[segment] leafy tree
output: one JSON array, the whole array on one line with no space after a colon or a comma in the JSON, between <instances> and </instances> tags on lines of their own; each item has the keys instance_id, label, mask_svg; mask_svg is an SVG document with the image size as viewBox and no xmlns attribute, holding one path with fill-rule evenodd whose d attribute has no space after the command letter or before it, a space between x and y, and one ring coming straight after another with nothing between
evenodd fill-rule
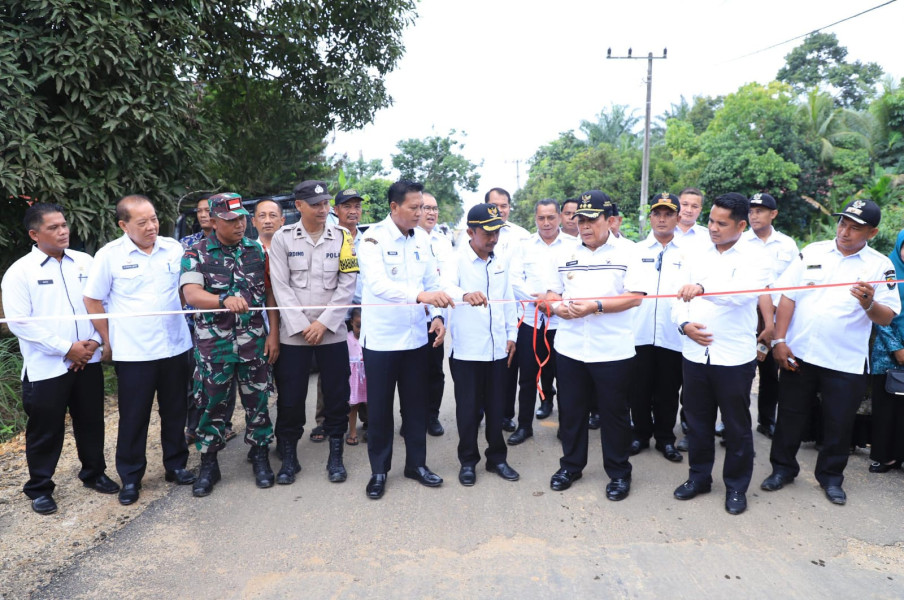
<instances>
[{"instance_id":1,"label":"leafy tree","mask_svg":"<svg viewBox=\"0 0 904 600\"><path fill-rule=\"evenodd\" d=\"M401 32L414 16L414 0L388 0L380 3L247 0L197 0L92 2L87 0L10 0L0 5L0 80L4 89L0 118L0 197L64 201L75 234L92 250L117 232L110 204L125 193L142 192L153 198L164 223L175 216L175 198L192 189L227 186L246 195L284 190L301 177L322 173L323 138L332 128L351 129L371 121L376 110L390 103L383 80L402 54ZM11 242L24 239L16 224L25 204L17 199L0 204L0 245L9 257L21 253Z\"/></svg>"},{"instance_id":2,"label":"leafy tree","mask_svg":"<svg viewBox=\"0 0 904 600\"><path fill-rule=\"evenodd\" d=\"M465 147L462 141L455 139L456 131L452 129L447 136L429 136L423 139L412 138L398 142L397 147L400 152L392 156L393 166L399 170L401 177L423 183L426 190L435 196L440 210L438 222L457 223L463 215L462 200L457 189L477 192L480 175L477 171L483 163L472 163L458 152Z\"/></svg>"},{"instance_id":3,"label":"leafy tree","mask_svg":"<svg viewBox=\"0 0 904 600\"><path fill-rule=\"evenodd\" d=\"M349 162L345 157L339 161L340 167L331 188L338 190L353 188L363 197L361 223L373 223L383 219L389 214L388 197L388 190L393 182L385 177L388 173L380 159L365 161L362 155L357 160Z\"/></svg>"},{"instance_id":4,"label":"leafy tree","mask_svg":"<svg viewBox=\"0 0 904 600\"><path fill-rule=\"evenodd\" d=\"M879 165L899 174L904 173L904 79L900 86L896 86L890 81L885 87L883 94L871 105L870 109L875 121L874 141Z\"/></svg>"},{"instance_id":5,"label":"leafy tree","mask_svg":"<svg viewBox=\"0 0 904 600\"><path fill-rule=\"evenodd\" d=\"M799 111L810 134L819 140L821 149L819 159L824 168L831 166L837 146L850 149L861 148L869 151L872 145L873 123L870 115L835 106L834 99L828 94L815 87L807 93L806 103L800 105Z\"/></svg>"},{"instance_id":6,"label":"leafy tree","mask_svg":"<svg viewBox=\"0 0 904 600\"><path fill-rule=\"evenodd\" d=\"M208 92L209 101L204 104L205 113L218 123L224 144L215 174L229 186L253 195L272 193L287 189L300 179L323 175L323 139L332 129L350 130L371 122L376 111L391 103L384 81L404 52L401 37L403 29L413 21L415 0L389 0L373 3L339 0L327 2L248 0L227 0L214 3L200 15L204 38L211 48L196 73Z\"/></svg>"},{"instance_id":7,"label":"leafy tree","mask_svg":"<svg viewBox=\"0 0 904 600\"><path fill-rule=\"evenodd\" d=\"M185 182L202 178L199 165L212 158L211 141L198 118L199 89L179 76L201 68L203 54L208 51L196 19L197 2L175 1L162 4L134 1L107 3L71 0L27 1L6 1L0 8L0 79L5 89L0 121L0 195L5 198L22 195L43 201L64 202L73 229L91 251L116 231L111 203L128 192L147 193L157 204L162 217L174 215L172 198L183 190ZM24 240L16 215L25 207L18 203L3 207L0 242L14 258L22 249L13 246L13 240Z\"/></svg>"},{"instance_id":8,"label":"leafy tree","mask_svg":"<svg viewBox=\"0 0 904 600\"><path fill-rule=\"evenodd\" d=\"M817 32L807 36L802 44L785 56L786 64L777 72L776 79L791 84L798 94L817 86L826 86L838 92L834 99L839 106L857 109L863 109L875 94L875 86L884 72L877 63L863 63L859 60L852 63L846 61L848 51L846 47L840 45L835 34Z\"/></svg>"}]
</instances>

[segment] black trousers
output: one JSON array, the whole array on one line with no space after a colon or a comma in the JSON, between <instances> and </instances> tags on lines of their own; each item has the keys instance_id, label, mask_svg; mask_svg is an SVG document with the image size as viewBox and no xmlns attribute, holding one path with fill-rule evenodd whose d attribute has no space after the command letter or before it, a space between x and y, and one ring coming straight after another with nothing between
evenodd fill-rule
<instances>
[{"instance_id":1,"label":"black trousers","mask_svg":"<svg viewBox=\"0 0 904 600\"><path fill-rule=\"evenodd\" d=\"M680 352L652 345L636 346L635 375L631 390L631 413L635 440L648 441L652 436L661 445L674 444L676 440L674 429L678 412L679 392L682 385L682 356Z\"/></svg>"},{"instance_id":2,"label":"black trousers","mask_svg":"<svg viewBox=\"0 0 904 600\"><path fill-rule=\"evenodd\" d=\"M183 427L186 422L185 381L188 376L189 360L188 351L172 357L148 361L119 361L114 364L118 381L118 404L120 421L118 434L116 456L116 468L123 485L140 483L147 467L146 452L147 438L151 412L155 395L157 400L161 426L161 441L164 466L166 470L185 469L188 453Z\"/></svg>"},{"instance_id":3,"label":"black trousers","mask_svg":"<svg viewBox=\"0 0 904 600\"><path fill-rule=\"evenodd\" d=\"M895 460L904 460L904 398L885 392L886 373L872 375L872 430L870 458L874 461L883 463Z\"/></svg>"},{"instance_id":4,"label":"black trousers","mask_svg":"<svg viewBox=\"0 0 904 600\"><path fill-rule=\"evenodd\" d=\"M631 439L631 432L629 416L629 394L634 358L608 362L585 363L557 353L557 377L559 385L559 419L563 453L559 466L571 472L581 472L588 462L588 421L587 416L590 411L598 411L601 416L601 444L605 471L611 479L622 478L630 479L632 470L629 460Z\"/></svg>"},{"instance_id":5,"label":"black trousers","mask_svg":"<svg viewBox=\"0 0 904 600\"><path fill-rule=\"evenodd\" d=\"M518 426L532 432L532 425L535 414L535 409L537 394L537 374L541 370L537 362L537 357L542 361L549 357L541 372L541 388L547 401L552 401L556 392L553 383L556 368L555 353L547 350L542 327L536 331L537 338L536 357L534 352L533 341L535 327L522 323L518 330L515 359L518 363L519 374L518 411ZM553 349L556 330L547 330L545 336L550 348Z\"/></svg>"},{"instance_id":6,"label":"black trousers","mask_svg":"<svg viewBox=\"0 0 904 600\"><path fill-rule=\"evenodd\" d=\"M507 366L506 371L506 378L505 383L503 419L514 419L516 415L515 409L515 405L518 387L518 360L517 345L516 350L511 366Z\"/></svg>"},{"instance_id":7,"label":"black trousers","mask_svg":"<svg viewBox=\"0 0 904 600\"><path fill-rule=\"evenodd\" d=\"M398 388L406 449L406 468L426 467L427 384L428 360L427 344L416 349L393 351L377 351L364 348L363 355L367 378L368 410L368 451L372 472L385 474L391 469L394 429L393 407L396 387Z\"/></svg>"},{"instance_id":8,"label":"black trousers","mask_svg":"<svg viewBox=\"0 0 904 600\"><path fill-rule=\"evenodd\" d=\"M750 410L750 392L755 371L755 360L745 364L734 366L721 366L697 363L683 359L683 385L687 393L684 398L684 409L688 427L689 480L698 483L711 484L715 452L714 432L718 410L721 410L722 420L725 425L724 438L727 447L723 467L723 480L727 489L746 492L752 475L754 454Z\"/></svg>"},{"instance_id":9,"label":"black trousers","mask_svg":"<svg viewBox=\"0 0 904 600\"><path fill-rule=\"evenodd\" d=\"M445 357L444 344L439 345L436 349L432 346L436 339L436 333L428 333L428 418L437 418L440 410L444 391L445 376L443 368L443 362Z\"/></svg>"},{"instance_id":10,"label":"black trousers","mask_svg":"<svg viewBox=\"0 0 904 600\"><path fill-rule=\"evenodd\" d=\"M758 395L758 423L767 427L774 425L776 417L776 409L778 401L778 366L775 361L771 350L762 362L757 362L757 369L759 374Z\"/></svg>"},{"instance_id":11,"label":"black trousers","mask_svg":"<svg viewBox=\"0 0 904 600\"><path fill-rule=\"evenodd\" d=\"M312 360L315 356L320 369L320 380L323 392L323 425L326 435L340 438L348 428L348 420L350 388L349 380L350 372L348 346L346 341L314 346L303 346L280 344L280 355L274 367L274 376L278 392L275 431L277 440L297 441L302 436L306 422L305 406Z\"/></svg>"},{"instance_id":12,"label":"black trousers","mask_svg":"<svg viewBox=\"0 0 904 600\"><path fill-rule=\"evenodd\" d=\"M83 481L90 481L104 473L106 466L104 455L104 408L103 375L100 363L90 363L81 371L70 371L54 378L33 382L26 375L22 383L22 397L23 407L28 418L26 428L26 459L29 472L29 479L22 490L31 499L52 493L55 487L52 479L62 451L65 432L65 416L68 409L71 418L78 457L82 465L78 477Z\"/></svg>"},{"instance_id":13,"label":"black trousers","mask_svg":"<svg viewBox=\"0 0 904 600\"><path fill-rule=\"evenodd\" d=\"M486 424L485 435L488 446L485 453L488 464L497 465L507 460L507 450L502 431L502 411L507 371L506 358L493 361L474 361L458 360L453 357L450 361L450 369L454 382L456 405L456 419L459 436L458 455L461 466L474 466L479 462L478 433L482 415L486 413Z\"/></svg>"},{"instance_id":14,"label":"black trousers","mask_svg":"<svg viewBox=\"0 0 904 600\"><path fill-rule=\"evenodd\" d=\"M821 413L822 429L822 445L818 455L814 476L822 486L841 486L843 482L843 471L847 464L851 443L851 437L856 413L865 394L868 381L867 375L846 373L809 364L797 357L800 368L796 372L782 371L780 378L778 417L770 454L773 471L794 477L798 475L800 469L796 455L803 437L811 422L812 396L818 392L821 398L817 410Z\"/></svg>"}]
</instances>

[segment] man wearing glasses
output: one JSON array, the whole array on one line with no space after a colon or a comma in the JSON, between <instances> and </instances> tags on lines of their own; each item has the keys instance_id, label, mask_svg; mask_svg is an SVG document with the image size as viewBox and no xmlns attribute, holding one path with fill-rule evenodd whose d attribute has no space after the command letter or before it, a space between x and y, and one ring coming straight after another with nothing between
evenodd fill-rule
<instances>
[{"instance_id":1,"label":"man wearing glasses","mask_svg":"<svg viewBox=\"0 0 904 600\"><path fill-rule=\"evenodd\" d=\"M435 331L428 334L429 369L428 378L428 412L427 433L433 436L440 436L444 434L444 429L439 420L439 416L445 380L443 368L444 347L442 343L434 346L437 335ZM437 260L437 274L442 276L444 269L444 265L448 263L453 251L450 240L436 228L438 220L439 209L437 199L432 194L424 192L423 196L424 204L418 226L428 234L430 247ZM428 331L432 320L429 310L425 308L425 317Z\"/></svg>"},{"instance_id":2,"label":"man wearing glasses","mask_svg":"<svg viewBox=\"0 0 904 600\"><path fill-rule=\"evenodd\" d=\"M526 229L508 221L511 208L511 196L505 189L497 187L487 192L485 196L485 203L495 205L499 215L508 226L504 227L500 231L499 240L493 252L501 259L510 260L509 252L518 247L521 241L529 238L530 234ZM512 432L516 431L515 414L515 402L518 379L517 355L508 368L504 401L504 408L503 431Z\"/></svg>"},{"instance_id":3,"label":"man wearing glasses","mask_svg":"<svg viewBox=\"0 0 904 600\"><path fill-rule=\"evenodd\" d=\"M631 446L631 456L649 447L651 437L655 437L655 447L670 462L682 462L683 456L675 447L676 438L674 432L682 380L682 339L671 319L671 298L654 298L643 301L637 311L635 322L636 375L631 396L631 410L634 437ZM637 264L644 282L652 295L675 295L682 284L683 270L686 262L680 240L675 235L680 209L679 198L664 191L650 200L650 234L635 246L638 257Z\"/></svg>"}]
</instances>

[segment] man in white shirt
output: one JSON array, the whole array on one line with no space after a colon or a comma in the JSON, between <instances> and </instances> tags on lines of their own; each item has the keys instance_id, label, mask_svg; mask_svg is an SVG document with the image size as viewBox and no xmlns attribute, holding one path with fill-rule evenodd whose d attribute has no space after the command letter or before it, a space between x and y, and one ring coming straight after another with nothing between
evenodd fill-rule
<instances>
[{"instance_id":1,"label":"man in white shirt","mask_svg":"<svg viewBox=\"0 0 904 600\"><path fill-rule=\"evenodd\" d=\"M555 259L552 293L561 294L562 301L554 304L554 313L564 320L559 325L556 340L557 379L559 384L559 416L563 455L560 461L560 469L552 476L550 484L554 491L566 490L581 477L588 458L588 412L595 408L601 415L601 438L604 468L611 481L605 488L608 500L618 501L628 497L631 482L629 396L635 354L632 315L629 311L640 304L643 284L633 278L637 269L632 267L632 254L626 246L612 244L609 228L614 212L611 199L601 191L593 190L582 195L576 212L582 243L570 248L564 246Z\"/></svg>"},{"instance_id":2,"label":"man in white shirt","mask_svg":"<svg viewBox=\"0 0 904 600\"><path fill-rule=\"evenodd\" d=\"M363 282L361 343L367 376L369 426L368 431L368 452L373 474L365 489L369 499L380 499L385 491L387 474L391 467L393 439L393 410L395 390L398 385L406 450L405 476L429 487L438 487L443 480L426 466L426 440L427 406L423 393L427 386L428 357L427 340L429 331L424 328L424 305L431 305L433 317L430 329L437 334L437 344L442 343L446 331L440 309L455 305L450 296L441 290L436 261L425 232L417 227L423 208L423 185L402 179L388 189L390 213L384 220L370 227L364 236L358 253L360 272Z\"/></svg>"},{"instance_id":3,"label":"man in white shirt","mask_svg":"<svg viewBox=\"0 0 904 600\"><path fill-rule=\"evenodd\" d=\"M521 240L528 238L530 234L526 229L508 221L511 208L511 196L505 189L497 187L492 189L485 194L485 203L494 205L497 209L499 215L508 226L502 229L494 253L503 259L508 259L513 249L517 247ZM503 419L503 431L512 432L516 431L515 414L515 403L518 381L518 366L517 359L507 368L507 379Z\"/></svg>"},{"instance_id":4,"label":"man in white shirt","mask_svg":"<svg viewBox=\"0 0 904 600\"><path fill-rule=\"evenodd\" d=\"M428 412L427 433L433 436L443 435L444 430L439 418L445 379L443 368L445 353L444 344L435 345L437 333L433 332L428 335L429 368L428 379ZM439 211L438 202L432 194L425 192L423 196L424 202L424 209L419 221L419 227L428 234L431 249L437 260L438 273L442 279L442 272L445 266L452 258L452 245L449 239L436 228ZM425 310L426 327L429 330L432 317L429 310Z\"/></svg>"},{"instance_id":5,"label":"man in white shirt","mask_svg":"<svg viewBox=\"0 0 904 600\"><path fill-rule=\"evenodd\" d=\"M698 224L697 221L702 211L704 197L703 192L696 188L686 188L678 195L681 208L679 215L679 222L675 232L676 238L682 239L684 246L687 250L694 248L708 248L710 243L709 233L707 227Z\"/></svg>"},{"instance_id":6,"label":"man in white shirt","mask_svg":"<svg viewBox=\"0 0 904 600\"><path fill-rule=\"evenodd\" d=\"M537 374L541 374L541 387L543 398L536 412L536 418L547 418L551 412L556 391L552 384L555 376L554 340L560 319L552 314L548 304L541 304L538 312L535 303L544 301L550 285L548 278L554 257L564 245L576 245L576 241L563 235L559 228L558 203L552 199L542 199L535 206L535 220L538 231L521 242L517 250L512 253L510 271L515 298L524 304L524 318L518 330L516 358L519 362L518 427L508 440L508 445L518 445L534 435L532 426L537 395ZM545 363L541 370L537 360Z\"/></svg>"},{"instance_id":7,"label":"man in white shirt","mask_svg":"<svg viewBox=\"0 0 904 600\"><path fill-rule=\"evenodd\" d=\"M750 228L742 234L741 242L762 249L766 255L770 272L770 285L775 282L798 255L797 244L792 238L776 230L772 224L778 213L776 200L768 193L756 193L749 200L750 205L749 218ZM774 432L778 391L778 367L775 363L770 348L770 344L774 335L774 322L765 323L760 315L757 342L762 345L758 350L766 349L765 354L758 351L757 369L759 374L758 393L758 415L756 431L770 438ZM774 297L774 301L778 301L778 297Z\"/></svg>"},{"instance_id":8,"label":"man in white shirt","mask_svg":"<svg viewBox=\"0 0 904 600\"><path fill-rule=\"evenodd\" d=\"M561 212L562 232L576 239L579 237L579 231L575 214L578 204L578 199L565 199L561 205Z\"/></svg>"},{"instance_id":9,"label":"man in white shirt","mask_svg":"<svg viewBox=\"0 0 904 600\"><path fill-rule=\"evenodd\" d=\"M67 408L71 418L77 451L82 467L78 475L84 486L109 495L118 491L120 486L107 477L104 455L104 405L103 375L100 363L101 338L89 320L77 320L64 316L87 314L81 299L83 285L92 261L89 255L69 249L69 228L60 205L36 202L26 210L23 224L34 244L30 252L9 267L2 279L3 310L10 329L18 338L23 361L22 380L22 404L28 417L25 438L29 479L22 490L31 500L33 510L40 514L52 514L58 509L52 495L55 485L52 479L64 444L64 425ZM17 322L16 317L37 317L56 316L53 320Z\"/></svg>"},{"instance_id":10,"label":"man in white shirt","mask_svg":"<svg viewBox=\"0 0 904 600\"><path fill-rule=\"evenodd\" d=\"M161 426L161 441L166 480L185 486L194 482L196 476L186 469L188 451L183 428L186 422L185 381L188 376L188 353L192 343L187 324L181 313L163 316L121 317L93 320L93 324L112 353L117 373L120 423L117 442L116 465L123 485L119 495L120 504L127 505L137 502L147 464L146 446L151 408L156 394ZM118 223L124 234L100 249L95 256L84 291L84 303L89 313L138 313L181 310L179 283L183 250L180 242L168 237L158 237L159 225L153 204L146 196L129 194L117 202L116 211Z\"/></svg>"},{"instance_id":11,"label":"man in white shirt","mask_svg":"<svg viewBox=\"0 0 904 600\"><path fill-rule=\"evenodd\" d=\"M670 462L681 462L684 458L675 446L674 428L678 412L679 392L682 382L682 339L671 319L672 298L644 299L635 315L636 376L631 395L631 410L634 436L631 446L631 454L635 455L649 447L651 437L655 438L655 447ZM645 240L637 243L634 248L639 258L638 268L652 295L675 295L682 284L687 262L683 249L674 234L678 220L679 200L675 195L663 193L651 198L649 219L651 231Z\"/></svg>"},{"instance_id":12,"label":"man in white shirt","mask_svg":"<svg viewBox=\"0 0 904 600\"><path fill-rule=\"evenodd\" d=\"M689 461L689 479L675 490L674 495L678 500L687 500L711 491L715 455L714 432L717 410L721 410L726 446L723 474L726 491L725 510L734 516L747 509L746 492L752 475L754 454L749 406L751 385L755 372L757 303L767 319L773 318L770 295L728 294L724 292L763 289L768 282L768 272L761 252L739 242L747 223L749 205L746 196L730 192L715 199L709 217L710 246L691 257L685 280L673 307L673 320L686 338L683 345L684 410L688 425Z\"/></svg>"},{"instance_id":13,"label":"man in white shirt","mask_svg":"<svg viewBox=\"0 0 904 600\"><path fill-rule=\"evenodd\" d=\"M285 223L285 218L280 204L274 200L270 199L261 199L254 205L252 214L251 223L257 231L258 235L257 239L266 252L269 250L274 235Z\"/></svg>"},{"instance_id":14,"label":"man in white shirt","mask_svg":"<svg viewBox=\"0 0 904 600\"><path fill-rule=\"evenodd\" d=\"M839 214L835 240L812 243L802 250L800 260L791 263L776 287L792 287L854 282L850 287L833 287L783 292L776 314L775 337L772 344L775 360L783 371L780 378L778 416L770 454L773 472L761 485L762 490L775 491L794 480L800 469L796 457L804 432L810 422L811 398L820 393L823 435L814 475L831 503L842 505L847 501L842 486L855 416L866 391L870 332L873 325L888 325L902 307L895 283L872 283L879 281L894 282L898 276L890 259L869 247L867 242L877 235L882 211L872 200L853 200Z\"/></svg>"},{"instance_id":15,"label":"man in white shirt","mask_svg":"<svg viewBox=\"0 0 904 600\"><path fill-rule=\"evenodd\" d=\"M507 451L502 431L503 396L507 366L514 358L517 329L517 316L514 303L514 298L506 261L496 256L493 249L505 224L492 204L479 204L470 209L467 218L469 243L460 248L444 272L444 285L453 299L461 302L450 314L449 328L453 346L450 358L450 369L455 383L456 419L459 434L458 455L461 466L458 480L463 486L473 486L476 482L475 467L479 461L478 433L481 420L486 414L486 469L509 481L516 481L521 476L507 464Z\"/></svg>"}]
</instances>

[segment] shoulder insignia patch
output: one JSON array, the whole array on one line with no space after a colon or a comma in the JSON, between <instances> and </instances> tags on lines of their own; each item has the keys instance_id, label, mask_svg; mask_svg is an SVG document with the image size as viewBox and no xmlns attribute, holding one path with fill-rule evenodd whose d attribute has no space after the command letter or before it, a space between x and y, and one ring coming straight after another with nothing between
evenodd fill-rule
<instances>
[{"instance_id":1,"label":"shoulder insignia patch","mask_svg":"<svg viewBox=\"0 0 904 600\"><path fill-rule=\"evenodd\" d=\"M367 237L369 238L364 238L363 242L368 242L373 244L377 246L378 242L376 239Z\"/></svg>"},{"instance_id":2,"label":"shoulder insignia patch","mask_svg":"<svg viewBox=\"0 0 904 600\"><path fill-rule=\"evenodd\" d=\"M888 283L887 282L887 286L889 290L894 290L896 286L895 280L897 279L895 270L891 269L884 273L885 279Z\"/></svg>"}]
</instances>

